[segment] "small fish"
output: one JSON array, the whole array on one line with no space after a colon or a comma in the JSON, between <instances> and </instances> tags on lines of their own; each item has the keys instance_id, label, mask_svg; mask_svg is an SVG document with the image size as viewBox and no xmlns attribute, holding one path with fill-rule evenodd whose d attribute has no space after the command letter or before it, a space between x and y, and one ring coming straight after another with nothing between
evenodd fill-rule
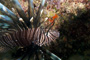
<instances>
[{"instance_id":1,"label":"small fish","mask_svg":"<svg viewBox=\"0 0 90 60\"><path fill-rule=\"evenodd\" d=\"M50 22L52 26L54 23L54 21L58 16L56 13L51 19L48 19Z\"/></svg>"}]
</instances>

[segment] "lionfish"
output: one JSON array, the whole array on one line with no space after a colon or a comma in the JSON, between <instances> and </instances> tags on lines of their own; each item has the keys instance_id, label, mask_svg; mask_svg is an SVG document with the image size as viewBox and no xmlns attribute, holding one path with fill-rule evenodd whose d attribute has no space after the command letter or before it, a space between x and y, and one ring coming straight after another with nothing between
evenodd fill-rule
<instances>
[{"instance_id":1,"label":"lionfish","mask_svg":"<svg viewBox=\"0 0 90 60\"><path fill-rule=\"evenodd\" d=\"M10 9L5 6L4 4L0 3L0 46L7 47L11 49L13 49L17 47L18 47L17 52L15 53L13 53L13 57L18 58L16 59L22 60L26 58L26 56L28 60L30 60L32 55L33 57L34 55L33 60L43 60L41 59L46 60L44 59L49 58L53 60L62 60L54 54L47 50L48 49L43 48L43 46L46 46L50 44L51 42L56 40L59 36L59 32L56 30L52 30L51 27L53 26L52 23L54 24L54 21L49 24L45 27L43 28L41 24L45 23L44 22L40 22L41 14L40 16L41 12L41 11L45 3L45 0L42 0L39 7L38 11L37 11L35 16L34 7L33 0L28 0L28 16L27 18L26 14L18 1L19 0L9 0L13 6L13 9L17 11L16 14ZM5 1L7 0L0 0L0 2Z\"/></svg>"}]
</instances>

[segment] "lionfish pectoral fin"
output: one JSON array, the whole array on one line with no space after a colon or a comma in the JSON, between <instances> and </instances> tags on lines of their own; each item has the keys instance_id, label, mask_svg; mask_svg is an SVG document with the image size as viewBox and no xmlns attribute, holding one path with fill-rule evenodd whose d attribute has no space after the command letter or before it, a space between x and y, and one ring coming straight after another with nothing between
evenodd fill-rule
<instances>
[{"instance_id":1,"label":"lionfish pectoral fin","mask_svg":"<svg viewBox=\"0 0 90 60\"><path fill-rule=\"evenodd\" d=\"M61 60L59 57L47 50L48 51L46 51L49 56L50 56L52 60Z\"/></svg>"},{"instance_id":2,"label":"lionfish pectoral fin","mask_svg":"<svg viewBox=\"0 0 90 60\"><path fill-rule=\"evenodd\" d=\"M14 24L13 20L9 17L5 15L0 15L0 25L1 23L0 27L3 23L4 25L3 26L9 26L6 28L9 28L11 26L14 28L18 29L18 26ZM7 25L5 25L5 24L6 24ZM2 27L2 28L3 28L4 27Z\"/></svg>"},{"instance_id":3,"label":"lionfish pectoral fin","mask_svg":"<svg viewBox=\"0 0 90 60\"><path fill-rule=\"evenodd\" d=\"M17 26L13 26L15 25L6 21L1 21L1 18L0 20L0 29L10 29L15 28L13 29L18 29Z\"/></svg>"},{"instance_id":4,"label":"lionfish pectoral fin","mask_svg":"<svg viewBox=\"0 0 90 60\"><path fill-rule=\"evenodd\" d=\"M17 18L15 14L10 10L1 3L0 4L0 10L1 14L6 15L11 18L15 20ZM15 21L14 20L14 22L15 22Z\"/></svg>"},{"instance_id":5,"label":"lionfish pectoral fin","mask_svg":"<svg viewBox=\"0 0 90 60\"><path fill-rule=\"evenodd\" d=\"M0 15L0 19L4 19L6 21L12 23L14 23L11 18L5 15Z\"/></svg>"},{"instance_id":6,"label":"lionfish pectoral fin","mask_svg":"<svg viewBox=\"0 0 90 60\"><path fill-rule=\"evenodd\" d=\"M17 16L10 10L1 3L0 4L0 14L2 15L6 15L10 18L11 18L15 25L16 24L17 26L21 26L21 25L19 21Z\"/></svg>"},{"instance_id":7,"label":"lionfish pectoral fin","mask_svg":"<svg viewBox=\"0 0 90 60\"><path fill-rule=\"evenodd\" d=\"M60 58L53 53L52 53L48 50L41 47L40 49L44 52L43 53L47 54L48 56L49 57L53 60L62 60Z\"/></svg>"}]
</instances>

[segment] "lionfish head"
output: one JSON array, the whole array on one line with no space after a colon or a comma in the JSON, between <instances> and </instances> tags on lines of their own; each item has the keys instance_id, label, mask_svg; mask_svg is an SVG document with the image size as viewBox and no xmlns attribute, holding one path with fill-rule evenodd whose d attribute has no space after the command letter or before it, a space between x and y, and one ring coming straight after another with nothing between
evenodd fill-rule
<instances>
[{"instance_id":1,"label":"lionfish head","mask_svg":"<svg viewBox=\"0 0 90 60\"><path fill-rule=\"evenodd\" d=\"M12 48L17 47L26 47L32 45L30 44L35 45L40 46L40 47L44 45L49 45L51 42L56 40L59 36L59 32L57 30L53 30L50 28L54 25L52 25L53 22L49 24L45 27L42 26L43 22L44 23L46 22L44 21L41 22L41 12L43 9L42 10L43 6L44 8L45 0L42 0L40 5L38 9L39 10L35 12L34 9L34 7L33 0L27 0L28 2L28 10L27 10L25 14L25 12L18 1L19 0L8 0L12 6L11 8L8 8L1 3L0 4L0 45L6 47ZM0 0L0 2L4 2L7 0Z\"/></svg>"}]
</instances>

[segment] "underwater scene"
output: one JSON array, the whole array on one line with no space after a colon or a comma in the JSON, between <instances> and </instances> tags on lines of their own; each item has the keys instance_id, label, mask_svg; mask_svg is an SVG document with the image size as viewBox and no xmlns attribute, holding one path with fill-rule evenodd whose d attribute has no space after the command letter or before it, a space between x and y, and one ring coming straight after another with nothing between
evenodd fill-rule
<instances>
[{"instance_id":1,"label":"underwater scene","mask_svg":"<svg viewBox=\"0 0 90 60\"><path fill-rule=\"evenodd\" d=\"M90 60L90 0L0 0L0 60Z\"/></svg>"}]
</instances>

